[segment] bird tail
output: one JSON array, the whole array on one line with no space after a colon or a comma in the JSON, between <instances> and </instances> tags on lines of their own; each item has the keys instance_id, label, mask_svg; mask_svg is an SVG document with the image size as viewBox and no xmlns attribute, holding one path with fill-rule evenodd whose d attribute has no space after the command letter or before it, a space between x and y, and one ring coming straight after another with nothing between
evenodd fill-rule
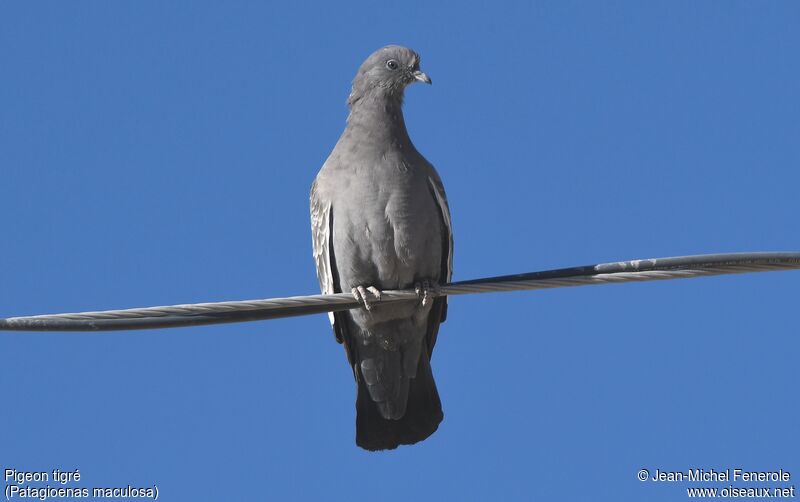
<instances>
[{"instance_id":1,"label":"bird tail","mask_svg":"<svg viewBox=\"0 0 800 502\"><path fill-rule=\"evenodd\" d=\"M393 449L400 445L410 445L425 439L435 432L443 418L441 403L431 369L428 351L424 348L420 352L420 358L415 377L409 379L408 398L405 414L397 420L383 418L371 396L363 378L357 378L358 384L356 430L356 442L358 446L371 451Z\"/></svg>"}]
</instances>

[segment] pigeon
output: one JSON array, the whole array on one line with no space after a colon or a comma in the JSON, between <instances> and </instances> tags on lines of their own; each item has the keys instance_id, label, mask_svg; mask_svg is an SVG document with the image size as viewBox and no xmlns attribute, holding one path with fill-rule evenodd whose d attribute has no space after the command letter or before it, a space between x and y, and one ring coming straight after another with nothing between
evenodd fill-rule
<instances>
[{"instance_id":1,"label":"pigeon","mask_svg":"<svg viewBox=\"0 0 800 502\"><path fill-rule=\"evenodd\" d=\"M345 129L312 185L310 199L313 251L320 287L324 294L350 292L362 306L355 309L329 314L336 340L343 345L357 384L356 411L356 445L371 451L392 449L424 440L434 433L443 419L442 407L429 363L441 322L447 317L447 297L434 295L439 285L452 279L453 240L449 207L441 179L432 165L418 152L409 138L402 111L405 87L416 82L431 84L431 79L420 68L420 55L407 48L390 44L371 54L358 69L347 101L350 111ZM415 288L418 301L380 304L381 290Z\"/></svg>"}]
</instances>

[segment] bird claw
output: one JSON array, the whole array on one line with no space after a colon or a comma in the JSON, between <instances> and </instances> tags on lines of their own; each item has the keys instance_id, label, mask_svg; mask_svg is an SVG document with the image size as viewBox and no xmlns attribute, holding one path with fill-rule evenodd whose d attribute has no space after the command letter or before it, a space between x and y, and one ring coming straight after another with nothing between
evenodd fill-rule
<instances>
[{"instance_id":1,"label":"bird claw","mask_svg":"<svg viewBox=\"0 0 800 502\"><path fill-rule=\"evenodd\" d=\"M351 292L356 301L363 304L366 310L371 310L372 306L369 302L368 296L368 292L373 295L376 301L380 301L382 292L373 286L363 287L365 286L358 286L353 288L352 288Z\"/></svg>"},{"instance_id":2,"label":"bird claw","mask_svg":"<svg viewBox=\"0 0 800 502\"><path fill-rule=\"evenodd\" d=\"M431 303L437 295L438 297L439 287L437 282L426 280L422 280L422 281L415 283L415 292L421 299L422 306L424 307Z\"/></svg>"}]
</instances>

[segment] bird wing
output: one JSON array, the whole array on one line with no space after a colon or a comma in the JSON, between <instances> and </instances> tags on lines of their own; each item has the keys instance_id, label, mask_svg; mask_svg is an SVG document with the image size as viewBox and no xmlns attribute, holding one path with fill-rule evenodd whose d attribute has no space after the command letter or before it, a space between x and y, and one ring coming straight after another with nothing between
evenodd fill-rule
<instances>
[{"instance_id":1,"label":"bird wing","mask_svg":"<svg viewBox=\"0 0 800 502\"><path fill-rule=\"evenodd\" d=\"M312 185L310 197L313 253L315 261L318 279L320 284L320 288L323 294L334 294L334 283L332 269L332 264L330 258L330 248L332 228L331 223L331 204L320 199L317 189L316 180Z\"/></svg>"},{"instance_id":2,"label":"bird wing","mask_svg":"<svg viewBox=\"0 0 800 502\"><path fill-rule=\"evenodd\" d=\"M429 179L430 186L440 211L443 225L443 251L442 255L443 259L441 277L448 283L452 280L453 262L453 235L451 219L449 207L443 185L437 174L433 172Z\"/></svg>"},{"instance_id":3,"label":"bird wing","mask_svg":"<svg viewBox=\"0 0 800 502\"><path fill-rule=\"evenodd\" d=\"M453 260L453 233L449 207L443 185L437 173L432 169L428 179L432 194L440 211L442 227L442 255L441 274L442 282L448 283L452 280ZM448 307L447 296L437 298L434 302L429 320L428 332L426 336L429 354L431 355L437 338L440 323L446 321Z\"/></svg>"},{"instance_id":4,"label":"bird wing","mask_svg":"<svg viewBox=\"0 0 800 502\"><path fill-rule=\"evenodd\" d=\"M335 294L335 264L332 259L332 211L331 202L320 199L316 180L312 185L310 197L313 253L316 266L317 276L320 284L320 288L323 294ZM335 317L333 312L329 312L328 316L335 331Z\"/></svg>"},{"instance_id":5,"label":"bird wing","mask_svg":"<svg viewBox=\"0 0 800 502\"><path fill-rule=\"evenodd\" d=\"M316 180L312 185L310 197L313 251L319 283L323 294L332 294L341 292L333 249L333 208L331 203L320 197ZM328 316L337 342L344 345L347 356L352 367L354 363L354 355L350 348L350 342L347 331L347 325L343 312L329 312Z\"/></svg>"}]
</instances>

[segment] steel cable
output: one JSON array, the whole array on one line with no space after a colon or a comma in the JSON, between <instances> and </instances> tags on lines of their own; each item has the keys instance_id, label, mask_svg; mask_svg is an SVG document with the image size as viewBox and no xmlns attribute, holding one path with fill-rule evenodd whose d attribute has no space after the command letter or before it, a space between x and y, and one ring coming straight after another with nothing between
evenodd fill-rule
<instances>
[{"instance_id":1,"label":"steel cable","mask_svg":"<svg viewBox=\"0 0 800 502\"><path fill-rule=\"evenodd\" d=\"M327 294L256 300L218 302L74 313L29 316L0 319L0 330L11 331L106 331L161 328L263 320L353 309L362 307L349 293ZM616 262L456 282L441 286L433 296L547 289L578 286L690 278L716 275L800 269L800 252L762 252L754 253L713 254ZM383 290L379 304L402 301L420 301L414 290Z\"/></svg>"}]
</instances>

